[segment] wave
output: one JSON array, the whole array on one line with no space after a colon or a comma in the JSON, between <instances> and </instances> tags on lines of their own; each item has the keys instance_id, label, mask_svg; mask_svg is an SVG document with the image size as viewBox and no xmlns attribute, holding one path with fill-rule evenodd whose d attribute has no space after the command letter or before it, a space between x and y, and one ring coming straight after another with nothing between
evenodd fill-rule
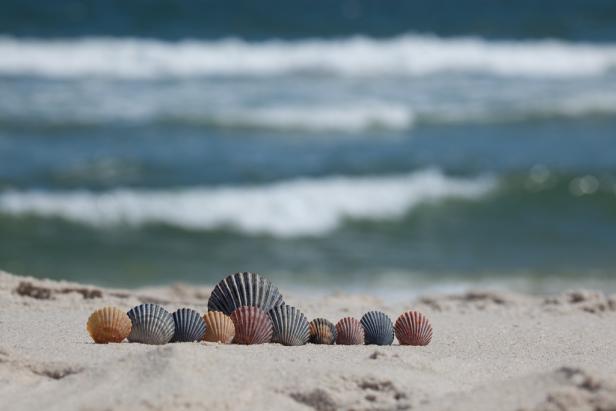
<instances>
[{"instance_id":1,"label":"wave","mask_svg":"<svg viewBox=\"0 0 616 411\"><path fill-rule=\"evenodd\" d=\"M601 75L616 68L616 44L575 43L552 40L495 41L467 37L443 38L427 35L405 35L387 39L376 39L359 36L334 40L275 40L252 42L236 39L211 40L188 40L173 42L149 39L96 37L79 39L47 40L0 37L0 74L60 77L101 76L123 78L187 77L221 75L264 76L291 73L330 73L347 76L374 76L391 75L412 76L443 72L461 72L484 73L502 76L551 77L594 76Z\"/></svg>"},{"instance_id":2,"label":"wave","mask_svg":"<svg viewBox=\"0 0 616 411\"><path fill-rule=\"evenodd\" d=\"M154 191L121 189L99 193L84 191L56 192L24 191L6 191L0 194L0 212L13 215L32 215L46 217L58 217L76 222L99 227L127 224L134 226L157 223L194 230L230 229L249 235L265 234L279 237L318 236L336 229L347 220L393 220L401 217L422 203L454 198L475 199L487 194L496 184L490 177L458 178L447 176L438 170L430 169L402 175L375 177L333 177L292 180L259 186L199 188Z\"/></svg>"}]
</instances>

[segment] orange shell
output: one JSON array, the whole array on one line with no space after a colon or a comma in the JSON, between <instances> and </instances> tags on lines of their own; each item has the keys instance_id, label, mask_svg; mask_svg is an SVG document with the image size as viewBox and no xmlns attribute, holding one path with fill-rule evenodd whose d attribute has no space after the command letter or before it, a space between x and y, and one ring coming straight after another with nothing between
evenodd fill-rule
<instances>
[{"instance_id":1,"label":"orange shell","mask_svg":"<svg viewBox=\"0 0 616 411\"><path fill-rule=\"evenodd\" d=\"M222 312L216 311L211 311L204 314L203 318L206 324L206 332L204 337L204 341L230 344L235 336L235 327L231 318Z\"/></svg>"},{"instance_id":2,"label":"orange shell","mask_svg":"<svg viewBox=\"0 0 616 411\"><path fill-rule=\"evenodd\" d=\"M107 307L94 311L90 316L87 323L87 330L95 343L111 343L109 342L120 343L130 334L132 326L131 321L126 312L115 307Z\"/></svg>"},{"instance_id":3,"label":"orange shell","mask_svg":"<svg viewBox=\"0 0 616 411\"><path fill-rule=\"evenodd\" d=\"M409 311L400 315L396 321L395 326L395 334L401 345L424 346L430 344L432 337L432 327L428 319L422 314L416 311Z\"/></svg>"},{"instance_id":4,"label":"orange shell","mask_svg":"<svg viewBox=\"0 0 616 411\"><path fill-rule=\"evenodd\" d=\"M267 313L258 307L252 306L243 306L234 310L230 316L235 326L235 333L234 343L239 344L261 344L271 342L273 334L273 325L271 320Z\"/></svg>"},{"instance_id":5,"label":"orange shell","mask_svg":"<svg viewBox=\"0 0 616 411\"><path fill-rule=\"evenodd\" d=\"M343 345L364 345L364 331L363 327L360 322L356 319L351 317L345 317L339 321L336 325L337 336L336 339L336 344Z\"/></svg>"}]
</instances>

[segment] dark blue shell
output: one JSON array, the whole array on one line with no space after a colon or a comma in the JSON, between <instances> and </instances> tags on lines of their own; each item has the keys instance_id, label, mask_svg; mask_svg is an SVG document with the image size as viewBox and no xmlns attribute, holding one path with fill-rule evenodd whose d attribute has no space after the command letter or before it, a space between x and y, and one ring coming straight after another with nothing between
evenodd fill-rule
<instances>
[{"instance_id":1,"label":"dark blue shell","mask_svg":"<svg viewBox=\"0 0 616 411\"><path fill-rule=\"evenodd\" d=\"M206 330L206 323L197 311L187 308L182 308L175 311L172 315L175 325L175 332L172 341L175 342L190 342L203 340Z\"/></svg>"},{"instance_id":2,"label":"dark blue shell","mask_svg":"<svg viewBox=\"0 0 616 411\"><path fill-rule=\"evenodd\" d=\"M132 323L132 328L127 340L131 342L138 342L138 343L159 345L168 343L173 337L175 330L175 326L172 315L162 307L156 304L142 304L130 310L127 314Z\"/></svg>"},{"instance_id":3,"label":"dark blue shell","mask_svg":"<svg viewBox=\"0 0 616 411\"><path fill-rule=\"evenodd\" d=\"M365 335L365 344L388 345L392 345L394 338L394 328L391 320L387 315L382 312L376 311L372 311L365 314L360 321L364 329Z\"/></svg>"},{"instance_id":4,"label":"dark blue shell","mask_svg":"<svg viewBox=\"0 0 616 411\"><path fill-rule=\"evenodd\" d=\"M273 308L284 304L283 298L276 286L267 279L255 273L247 272L240 272L228 276L217 284L210 296L208 303L208 311L221 311L229 315L238 308L244 306L255 306L267 312Z\"/></svg>"},{"instance_id":5,"label":"dark blue shell","mask_svg":"<svg viewBox=\"0 0 616 411\"><path fill-rule=\"evenodd\" d=\"M305 316L297 308L288 305L284 305L273 308L268 313L273 325L273 336L272 341L277 342L284 345L291 346L303 345L307 343L310 337L309 323Z\"/></svg>"}]
</instances>

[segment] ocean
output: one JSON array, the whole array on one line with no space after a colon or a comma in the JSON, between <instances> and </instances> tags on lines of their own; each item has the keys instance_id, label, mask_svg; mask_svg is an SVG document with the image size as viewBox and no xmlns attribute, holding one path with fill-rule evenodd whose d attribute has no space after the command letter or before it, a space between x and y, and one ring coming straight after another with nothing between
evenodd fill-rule
<instances>
[{"instance_id":1,"label":"ocean","mask_svg":"<svg viewBox=\"0 0 616 411\"><path fill-rule=\"evenodd\" d=\"M0 268L15 273L125 287L184 282L210 284L235 271L257 271L286 287L315 291L354 290L389 293L500 287L535 292L553 292L580 286L616 291L616 4L606 1L515 2L507 6L499 2L265 1L250 5L243 2L151 1L118 2L61 0L52 2L5 0L0 18Z\"/></svg>"}]
</instances>

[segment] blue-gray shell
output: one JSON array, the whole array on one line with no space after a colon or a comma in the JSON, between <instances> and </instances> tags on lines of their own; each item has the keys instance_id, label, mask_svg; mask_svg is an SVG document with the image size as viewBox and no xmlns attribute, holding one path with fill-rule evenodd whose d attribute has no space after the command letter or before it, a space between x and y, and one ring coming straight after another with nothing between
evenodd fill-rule
<instances>
[{"instance_id":1,"label":"blue-gray shell","mask_svg":"<svg viewBox=\"0 0 616 411\"><path fill-rule=\"evenodd\" d=\"M172 315L162 307L156 304L142 304L130 310L127 314L131 320L132 324L132 328L128 338L129 342L134 342L157 345L168 343L173 337L175 330L175 325Z\"/></svg>"},{"instance_id":2,"label":"blue-gray shell","mask_svg":"<svg viewBox=\"0 0 616 411\"><path fill-rule=\"evenodd\" d=\"M276 286L267 279L255 273L245 272L230 275L217 284L210 296L208 303L208 311L220 311L229 315L236 309L243 306L255 306L267 312L273 308L284 304L283 298Z\"/></svg>"},{"instance_id":3,"label":"blue-gray shell","mask_svg":"<svg viewBox=\"0 0 616 411\"><path fill-rule=\"evenodd\" d=\"M203 340L206 330L206 323L198 312L192 309L186 308L182 308L175 311L172 315L175 326L175 332L172 341L175 342L190 342Z\"/></svg>"},{"instance_id":4,"label":"blue-gray shell","mask_svg":"<svg viewBox=\"0 0 616 411\"><path fill-rule=\"evenodd\" d=\"M304 345L309 341L310 335L309 323L304 314L294 307L286 305L273 308L268 313L272 321L273 327L273 337L272 341L289 346L293 346Z\"/></svg>"},{"instance_id":5,"label":"blue-gray shell","mask_svg":"<svg viewBox=\"0 0 616 411\"><path fill-rule=\"evenodd\" d=\"M394 328L391 320L385 313L378 311L371 311L363 315L360 321L364 329L365 335L365 344L388 345L392 345L394 338Z\"/></svg>"}]
</instances>

